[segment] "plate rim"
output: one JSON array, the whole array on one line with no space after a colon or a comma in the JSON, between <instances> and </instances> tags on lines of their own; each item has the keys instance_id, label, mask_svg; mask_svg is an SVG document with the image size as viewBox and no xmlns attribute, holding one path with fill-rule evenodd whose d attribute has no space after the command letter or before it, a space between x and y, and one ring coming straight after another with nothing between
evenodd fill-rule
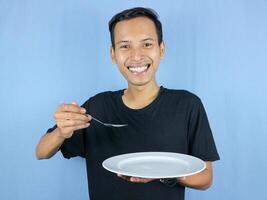
<instances>
[{"instance_id":1,"label":"plate rim","mask_svg":"<svg viewBox=\"0 0 267 200\"><path fill-rule=\"evenodd\" d=\"M171 152L164 152L156 151L152 151L150 152L139 152L127 153L114 156L108 158L103 161L102 164L103 168L109 171L117 174L121 174L121 175L137 177L144 178L160 179L163 178L175 178L188 176L196 174L202 171L206 168L206 162L201 159L197 157L190 155L181 153ZM165 155L169 155L187 157L201 163L202 165L202 167L198 170L180 175L175 175L155 176L147 175L138 176L137 174L125 172L121 173L117 171L119 170L114 170L107 167L106 165L110 160L122 157L132 156L136 156L137 157L140 155L145 155L143 154L152 155L156 154Z\"/></svg>"}]
</instances>

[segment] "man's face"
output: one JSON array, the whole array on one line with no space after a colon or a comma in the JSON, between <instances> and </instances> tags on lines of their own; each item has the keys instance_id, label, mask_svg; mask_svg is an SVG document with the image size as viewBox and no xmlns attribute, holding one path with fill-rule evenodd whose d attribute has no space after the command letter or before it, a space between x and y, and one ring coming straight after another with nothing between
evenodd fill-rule
<instances>
[{"instance_id":1,"label":"man's face","mask_svg":"<svg viewBox=\"0 0 267 200\"><path fill-rule=\"evenodd\" d=\"M163 42L159 45L155 26L152 20L148 18L144 17L138 17L136 18L122 21L117 23L114 30L114 35L115 49L111 48L111 53L112 61L118 65L120 71L125 78L128 82L129 86L143 86L148 84L155 83L155 74L159 64L164 52L164 46Z\"/></svg>"}]
</instances>

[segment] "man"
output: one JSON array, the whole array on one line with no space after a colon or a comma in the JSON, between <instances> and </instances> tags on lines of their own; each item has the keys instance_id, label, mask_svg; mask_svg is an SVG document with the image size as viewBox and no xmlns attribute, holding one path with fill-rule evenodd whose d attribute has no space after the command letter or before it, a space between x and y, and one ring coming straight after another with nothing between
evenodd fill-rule
<instances>
[{"instance_id":1,"label":"man","mask_svg":"<svg viewBox=\"0 0 267 200\"><path fill-rule=\"evenodd\" d=\"M109 24L112 45L110 50L112 62L116 64L128 83L128 89L111 92L104 92L92 97L81 106L74 103L61 105L54 114L56 125L42 137L36 149L36 155L38 159L50 158L60 149L64 157L69 158L76 156L80 156L86 159L88 182L91 200L113 199L118 200L164 199L173 200L184 199L184 192L185 186L198 189L207 189L212 183L212 162L219 159L206 114L200 99L192 93L181 90L172 90L158 86L155 76L160 61L164 54L165 48L162 38L162 28L155 12L150 9L138 7L121 12L114 16ZM106 171L102 166L102 162L109 157L126 153L147 151L155 151L172 152L188 154L201 158L206 162L206 169L198 174L182 178L176 178L168 180L158 180L118 175ZM106 127L93 120L91 115L105 122L127 124L129 126L118 128Z\"/></svg>"}]
</instances>

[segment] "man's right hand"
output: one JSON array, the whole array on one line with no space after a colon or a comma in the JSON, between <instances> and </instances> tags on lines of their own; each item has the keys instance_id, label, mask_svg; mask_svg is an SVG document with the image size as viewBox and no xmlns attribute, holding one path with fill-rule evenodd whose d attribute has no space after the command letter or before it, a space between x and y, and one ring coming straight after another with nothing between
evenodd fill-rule
<instances>
[{"instance_id":1,"label":"man's right hand","mask_svg":"<svg viewBox=\"0 0 267 200\"><path fill-rule=\"evenodd\" d=\"M70 104L63 104L59 106L58 110L54 113L54 117L57 125L58 131L59 136L65 139L69 138L73 135L74 131L85 128L89 127L91 119L91 116L86 114L86 112L85 108L80 107L77 103L74 102Z\"/></svg>"}]
</instances>

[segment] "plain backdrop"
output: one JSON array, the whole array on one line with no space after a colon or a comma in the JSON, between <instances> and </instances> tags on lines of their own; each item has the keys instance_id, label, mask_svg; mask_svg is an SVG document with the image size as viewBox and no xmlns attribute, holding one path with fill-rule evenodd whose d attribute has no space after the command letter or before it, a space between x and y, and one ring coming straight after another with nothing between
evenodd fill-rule
<instances>
[{"instance_id":1,"label":"plain backdrop","mask_svg":"<svg viewBox=\"0 0 267 200\"><path fill-rule=\"evenodd\" d=\"M87 180L84 160L80 158L64 159L60 153L51 159L39 161L35 160L35 147L40 138L48 128L54 125L53 114L60 103L76 101L80 104L96 93L108 90L115 90L128 87L115 65L111 64L109 52L110 41L107 23L112 16L121 10L137 6L151 7L157 11L163 24L166 53L158 70L157 79L160 85L170 88L185 89L195 93L202 99L208 115L221 160L214 163L214 184L208 191L186 190L186 199L211 200L248 200L266 200L267 156L267 133L266 129L267 121L266 113L267 109L267 0L192 0L136 1L114 0L110 1L82 0L0 0L0 200L60 200L88 199Z\"/></svg>"}]
</instances>

